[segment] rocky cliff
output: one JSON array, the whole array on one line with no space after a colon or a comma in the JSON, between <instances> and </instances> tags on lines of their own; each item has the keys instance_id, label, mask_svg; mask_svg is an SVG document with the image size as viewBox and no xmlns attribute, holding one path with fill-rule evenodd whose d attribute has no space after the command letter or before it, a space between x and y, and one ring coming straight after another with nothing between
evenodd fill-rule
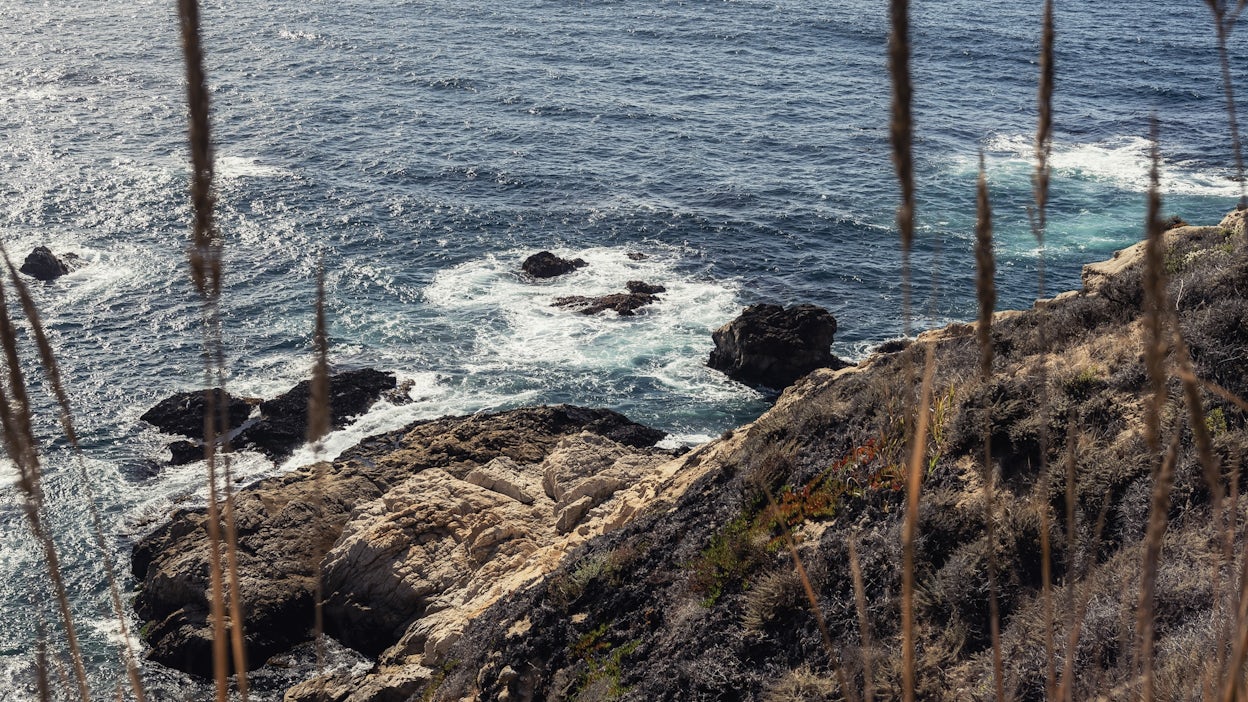
<instances>
[{"instance_id":1,"label":"rocky cliff","mask_svg":"<svg viewBox=\"0 0 1248 702\"><path fill-rule=\"evenodd\" d=\"M313 467L244 492L239 509L246 559L279 529L309 536L277 562L256 556L254 583L257 593L248 630L259 655L307 634L310 588L318 563L325 576L330 633L377 658L372 671L337 673L306 681L287 692L287 700L350 702L393 700L815 700L900 695L903 468L926 352L935 356L916 554L916 676L920 699L993 698L989 565L996 567L1006 690L1019 699L1046 699L1071 656L1074 698L1138 694L1136 616L1155 474L1163 454L1146 440L1143 418L1151 392L1143 361L1142 250L1138 245L1084 271L1084 288L993 319L993 375L981 380L974 325L951 325L841 370L817 370L790 387L764 417L686 455L673 459L628 438L645 432L619 418L550 421L551 408L427 423L368 441L330 466L320 501L311 501ZM1183 391L1173 372L1162 405L1162 433L1176 445L1152 618L1159 698L1178 699L1217 679L1235 622L1243 537L1239 459L1248 443L1243 412L1233 400L1208 390L1200 399L1226 509L1215 509L1197 453ZM1243 213L1233 213L1218 227L1180 227L1166 233L1168 288L1197 377L1242 397L1248 392L1248 256ZM160 652L160 631L182 641L202 635L202 515L183 513L139 546L134 565L146 583L139 604ZM982 466L984 433L990 435L997 497L989 509ZM307 611L292 634L274 614ZM521 441L514 424L541 428Z\"/></svg>"}]
</instances>

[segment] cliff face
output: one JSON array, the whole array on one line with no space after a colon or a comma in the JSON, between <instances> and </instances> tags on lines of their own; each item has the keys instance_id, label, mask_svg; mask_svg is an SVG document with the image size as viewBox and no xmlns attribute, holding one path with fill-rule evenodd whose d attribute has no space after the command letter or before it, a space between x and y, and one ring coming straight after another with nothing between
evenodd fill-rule
<instances>
[{"instance_id":1,"label":"cliff face","mask_svg":"<svg viewBox=\"0 0 1248 702\"><path fill-rule=\"evenodd\" d=\"M835 700L870 687L883 699L900 695L903 467L927 349L935 360L916 554L916 674L921 699L993 698L988 565L995 562L1007 690L1019 699L1045 699L1050 664L1060 675L1068 649L1074 654L1074 697L1136 688L1136 613L1153 481L1162 453L1147 446L1144 417L1151 392L1142 357L1142 249L1137 246L1085 269L1084 288L993 319L993 376L981 380L973 325L951 325L849 369L816 371L789 389L763 418L689 454L672 460L571 428L542 440L540 449L514 456L502 427L486 442L462 419L363 447L333 465L344 476L385 466L384 478L370 477L351 506L343 498L321 550L334 635L379 657L373 670L311 679L287 692L287 700L738 700ZM1158 698L1176 699L1202 687L1236 612L1242 536L1239 459L1248 443L1243 414L1232 401L1206 391L1201 401L1229 510L1214 511L1179 384L1172 372L1162 413L1163 443L1177 436L1175 472L1155 599ZM1248 394L1248 253L1242 213L1233 213L1219 227L1182 227L1166 233L1170 296L1199 377L1241 396ZM196 529L184 514L149 540L148 580L198 546L177 541ZM264 519L277 519L277 502L309 485L305 477L280 479L244 497L267 505ZM468 460L428 458L449 431L484 448ZM821 635L784 534L791 533L831 642ZM997 498L988 510L982 464L984 432L990 434ZM1044 549L1051 551L1052 615L1044 597ZM316 560L304 559L299 576L306 581ZM861 606L855 594L855 566L860 570Z\"/></svg>"}]
</instances>

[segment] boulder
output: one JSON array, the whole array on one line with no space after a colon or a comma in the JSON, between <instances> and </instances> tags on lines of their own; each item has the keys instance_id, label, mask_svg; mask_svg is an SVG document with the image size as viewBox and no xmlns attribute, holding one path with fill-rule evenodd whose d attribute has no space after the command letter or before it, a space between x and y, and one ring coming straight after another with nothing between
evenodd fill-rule
<instances>
[{"instance_id":1,"label":"boulder","mask_svg":"<svg viewBox=\"0 0 1248 702\"><path fill-rule=\"evenodd\" d=\"M258 450L275 459L287 456L306 440L310 381L305 380L277 398L260 403L260 419L241 433L234 442L238 446ZM329 378L331 425L340 429L352 417L362 414L388 390L393 390L397 384L395 375L371 369L362 369L334 374Z\"/></svg>"},{"instance_id":2,"label":"boulder","mask_svg":"<svg viewBox=\"0 0 1248 702\"><path fill-rule=\"evenodd\" d=\"M627 290L631 293L653 295L666 292L666 288L661 285L654 285L641 281L634 280L626 283Z\"/></svg>"},{"instance_id":3,"label":"boulder","mask_svg":"<svg viewBox=\"0 0 1248 702\"><path fill-rule=\"evenodd\" d=\"M543 279L555 277L571 272L579 268L587 266L587 262L580 258L571 260L561 258L548 251L542 251L527 258L522 265L522 270L535 278Z\"/></svg>"},{"instance_id":4,"label":"boulder","mask_svg":"<svg viewBox=\"0 0 1248 702\"><path fill-rule=\"evenodd\" d=\"M169 434L178 434L194 439L202 439L204 435L204 428L206 401L206 393L202 390L195 390L176 394L162 400L143 414L140 419ZM237 428L249 417L253 405L244 399L235 397L220 388L212 389L215 404L218 409L224 404L230 429Z\"/></svg>"},{"instance_id":5,"label":"boulder","mask_svg":"<svg viewBox=\"0 0 1248 702\"><path fill-rule=\"evenodd\" d=\"M313 627L313 601L318 562L339 534L354 507L380 496L380 490L355 463L332 466L318 482L316 467L310 466L267 480L236 494L234 503L238 533L238 558L248 664L257 668L273 655L309 638ZM135 611L145 623L142 634L150 646L149 658L165 665L200 676L212 676L207 517L204 508L178 510L167 523L135 544L132 555L132 571L144 586L134 601Z\"/></svg>"},{"instance_id":6,"label":"boulder","mask_svg":"<svg viewBox=\"0 0 1248 702\"><path fill-rule=\"evenodd\" d=\"M708 360L708 366L726 373L730 378L746 384L781 390L816 368L845 366L829 351L838 325L835 319L826 309L810 304L797 305L787 309L771 304L757 304L746 308L738 318L713 332L715 347Z\"/></svg>"},{"instance_id":7,"label":"boulder","mask_svg":"<svg viewBox=\"0 0 1248 702\"><path fill-rule=\"evenodd\" d=\"M85 265L81 258L72 253L66 253L61 258L53 254L51 250L44 246L37 246L28 254L19 270L24 273L42 281L49 281L64 275Z\"/></svg>"}]
</instances>

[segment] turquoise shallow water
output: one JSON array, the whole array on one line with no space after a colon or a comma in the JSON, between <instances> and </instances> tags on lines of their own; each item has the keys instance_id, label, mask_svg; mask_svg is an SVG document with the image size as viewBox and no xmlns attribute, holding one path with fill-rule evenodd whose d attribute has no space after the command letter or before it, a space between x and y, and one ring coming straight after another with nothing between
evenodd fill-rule
<instances>
[{"instance_id":1,"label":"turquoise shallow water","mask_svg":"<svg viewBox=\"0 0 1248 702\"><path fill-rule=\"evenodd\" d=\"M893 222L896 197L888 146L884 9L876 2L562 2L530 0L416 2L221 2L203 7L218 153L221 224L228 241L225 314L231 387L241 393L272 396L307 373L314 264L323 253L328 263L333 359L341 366L380 366L413 381L412 404L380 407L330 442L331 450L416 418L552 401L610 406L692 443L753 418L767 406L762 397L703 368L711 331L753 301L814 302L830 308L841 322L835 351L852 358L901 331L899 261ZM180 57L171 2L0 2L0 237L16 253L40 244L83 255L92 265L36 292L61 358L86 449L94 496L103 511L122 572L132 538L177 502L199 499L198 469L152 470L165 442L136 419L154 400L200 383L198 311L184 267L188 217ZM1081 266L1139 238L1147 176L1147 118L1155 111L1162 125L1166 211L1196 222L1216 221L1236 198L1209 14L1202 2L1095 3L1059 2L1055 169L1045 258L1050 291L1075 287ZM1039 3L953 1L914 7L919 233L915 254L916 327L973 315L970 245L977 152L985 152L996 213L1003 309L1031 304L1039 253L1027 223ZM118 667L99 558L89 546L84 499L45 401L38 420L47 444L51 512L99 694L110 694ZM0 493L0 688L27 696L43 573L11 489ZM558 295L609 292L638 277L669 287L665 302L633 320L575 318L547 306ZM590 260L590 267L567 279L533 286L514 274L523 255L544 248ZM168 699L198 697L176 674L150 669ZM238 467L246 480L275 470L260 458L245 458ZM1234 75L1242 79L1243 31L1232 42Z\"/></svg>"}]
</instances>

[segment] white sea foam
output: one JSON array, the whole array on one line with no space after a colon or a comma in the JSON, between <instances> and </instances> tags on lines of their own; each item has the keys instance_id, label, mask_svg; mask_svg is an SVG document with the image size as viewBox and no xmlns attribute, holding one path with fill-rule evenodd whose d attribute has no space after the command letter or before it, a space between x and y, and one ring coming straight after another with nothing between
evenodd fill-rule
<instances>
[{"instance_id":1,"label":"white sea foam","mask_svg":"<svg viewBox=\"0 0 1248 702\"><path fill-rule=\"evenodd\" d=\"M1148 189L1151 164L1151 142L1146 138L1135 136L1122 136L1096 142L1076 143L1054 142L1051 159L1052 168L1058 177L1083 178L1112 183L1121 189L1143 192ZM1166 193L1218 197L1236 197L1239 193L1239 186L1226 175L1199 169L1193 162L1165 160L1164 153L1161 164L1161 189ZM1034 138L1030 134L995 135L984 145L988 154L1006 162L1031 168L1034 160Z\"/></svg>"},{"instance_id":2,"label":"white sea foam","mask_svg":"<svg viewBox=\"0 0 1248 702\"><path fill-rule=\"evenodd\" d=\"M473 357L464 361L476 371L529 365L561 369L571 372L630 365L640 373L659 378L675 357L710 351L709 332L739 312L735 282L701 278L677 271L677 257L669 252L650 253L644 260L631 260L624 249L603 247L578 251L558 250L560 256L585 259L590 265L568 275L544 281L525 280L517 271L525 253L516 251L493 255L440 272L424 293L428 304L479 321ZM638 310L634 318L622 318L610 312L589 317L551 306L557 298L576 295L593 296L624 292L630 279L666 286L659 303Z\"/></svg>"},{"instance_id":3,"label":"white sea foam","mask_svg":"<svg viewBox=\"0 0 1248 702\"><path fill-rule=\"evenodd\" d=\"M286 27L282 27L278 32L278 36L283 39L294 40L314 41L322 37L319 34L305 30L291 30Z\"/></svg>"},{"instance_id":4,"label":"white sea foam","mask_svg":"<svg viewBox=\"0 0 1248 702\"><path fill-rule=\"evenodd\" d=\"M229 180L247 177L254 178L268 178L293 177L293 172L274 165L262 163L259 158L248 156L218 155L215 160L215 174L224 179Z\"/></svg>"},{"instance_id":5,"label":"white sea foam","mask_svg":"<svg viewBox=\"0 0 1248 702\"><path fill-rule=\"evenodd\" d=\"M481 391L468 394L459 391L454 386L444 383L438 375L433 373L406 374L396 373L400 387L408 386L407 401L396 404L386 400L375 403L370 409L343 428L331 433L323 440L319 452L309 445L300 446L283 464L283 469L289 469L321 460L332 460L367 437L402 428L417 420L449 415L460 415L489 410L508 404L513 404L524 399Z\"/></svg>"}]
</instances>

